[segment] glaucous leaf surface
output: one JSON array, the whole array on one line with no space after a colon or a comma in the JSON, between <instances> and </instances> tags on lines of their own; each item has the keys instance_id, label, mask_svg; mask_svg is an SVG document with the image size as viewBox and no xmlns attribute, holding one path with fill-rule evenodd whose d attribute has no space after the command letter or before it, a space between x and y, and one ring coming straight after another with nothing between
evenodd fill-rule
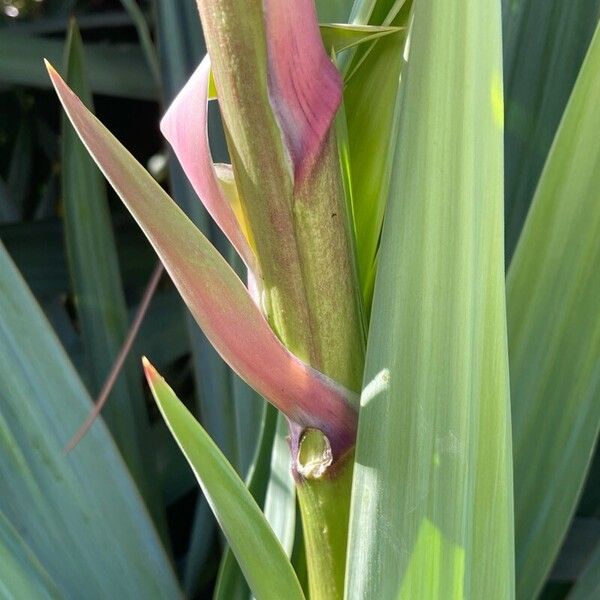
<instances>
[{"instance_id":1,"label":"glaucous leaf surface","mask_svg":"<svg viewBox=\"0 0 600 600\"><path fill-rule=\"evenodd\" d=\"M68 263L76 310L85 348L87 384L91 395L98 395L126 336L128 328L128 318L104 179L66 117L63 113L62 132L62 189L64 209L64 229ZM152 484L155 480L153 458L150 447L144 445L148 438L149 424L138 369L129 361L114 386L103 415L120 450L144 497L151 507L154 515L161 522L157 491ZM82 42L76 25L72 21L68 34L65 56L67 79L89 108L93 110L92 99L85 73L86 69Z\"/></svg>"},{"instance_id":2,"label":"glaucous leaf surface","mask_svg":"<svg viewBox=\"0 0 600 600\"><path fill-rule=\"evenodd\" d=\"M144 506L118 451L103 422L99 419L72 453L64 455L63 448L91 410L91 400L51 328L2 245L0 246L0 380L4 383L0 388L0 479L2 486L0 497L0 512L57 587L60 597L76 597L84 589L88 598L126 597L161 598L180 598L180 592L175 576Z\"/></svg>"},{"instance_id":3,"label":"glaucous leaf surface","mask_svg":"<svg viewBox=\"0 0 600 600\"><path fill-rule=\"evenodd\" d=\"M345 598L510 598L514 595L513 550L512 471L503 257L503 156L501 37L499 4L493 0L468 1L460 5L442 0L422 0L415 3L407 70L404 75L400 120L376 283L361 404L352 497Z\"/></svg>"},{"instance_id":4,"label":"glaucous leaf surface","mask_svg":"<svg viewBox=\"0 0 600 600\"><path fill-rule=\"evenodd\" d=\"M505 87L505 208L506 254L508 261L512 257L550 147L600 15L600 0L503 0L504 79Z\"/></svg>"},{"instance_id":5,"label":"glaucous leaf surface","mask_svg":"<svg viewBox=\"0 0 600 600\"><path fill-rule=\"evenodd\" d=\"M541 177L535 196L507 277L507 297L514 450L516 558L518 598L528 599L536 595L551 567L572 516L593 450L600 422L600 315L600 279L597 272L600 259L600 158L600 33L597 29L566 109Z\"/></svg>"}]
</instances>

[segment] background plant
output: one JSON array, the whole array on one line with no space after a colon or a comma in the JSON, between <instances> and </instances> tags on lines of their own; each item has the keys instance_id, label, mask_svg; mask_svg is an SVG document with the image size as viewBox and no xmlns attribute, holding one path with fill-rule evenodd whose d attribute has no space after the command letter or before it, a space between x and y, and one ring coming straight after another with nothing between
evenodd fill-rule
<instances>
[{"instance_id":1,"label":"background plant","mask_svg":"<svg viewBox=\"0 0 600 600\"><path fill-rule=\"evenodd\" d=\"M589 209L580 209L574 202L563 202L559 206L572 213L557 213L558 208L538 209L541 230L555 235L536 235L536 220L530 218L529 233L521 243L530 249L519 251L531 264L517 254L510 270L519 265L520 271L508 271L508 325L511 372L518 375L511 378L515 439L516 534L517 534L517 588L521 597L532 595L544 577L553 559L559 539L563 536L597 430L597 344L594 346L594 327L591 325L597 321L597 290L592 284L594 264L597 264L596 224L594 217L598 200L593 191L599 188L594 184L594 166L597 163L597 142L583 133L597 130L592 122L577 132L567 155L562 157L558 149L548 164L558 163L553 169L561 183L566 182L562 196L545 193L545 196L588 199ZM12 295L3 296L9 305L2 308L5 335L3 344L2 413L6 423L6 448L20 447L20 453L2 453L8 457L3 467L3 479L10 477L11 494L3 492L3 517L6 522L4 543L7 555L18 557L7 563L11 580L24 585L34 585L35 581L41 586L63 585L59 593L78 588L75 571L71 571L69 560L60 561L53 546L45 546L32 531L45 531L45 524L34 528L35 515L39 515L37 523L66 523L71 533L66 540L63 527L57 525L54 540L60 540L60 546L79 567L81 575L86 574L98 587L98 595L116 585L116 592L130 585L133 592L166 594L142 586L176 586L172 576L169 576L167 562L161 556L160 544L154 538L139 501L131 499L131 486L100 426L95 426L96 442L93 437L84 438L83 444L96 445L89 450L90 465L84 464L85 457L73 453L66 464L59 451L86 415L86 402L90 402L52 336L38 334L38 329L48 329L8 262L4 268L5 289L12 289ZM571 3L568 8L561 3L508 3L504 6L504 79L506 88L506 157L507 252L511 256L517 235L511 231L519 231L557 125L597 20L597 6L594 3ZM85 331L85 302L82 301L85 280L99 261L88 260L98 251L83 247L98 230L102 219L97 214L86 216L94 226L89 226L90 235L78 241L72 226L71 237L67 237L75 298L78 298L76 311L65 313L65 302L52 300L69 288L63 277L50 277L63 265L49 251L57 247L57 236L34 237L29 232L55 226L49 216L56 213L57 177L54 171L43 190L26 190L31 181L43 180L28 173L33 155L40 173L48 169L48 158L38 158L39 150L27 152L27 148L47 148L51 161L58 150L52 148L53 135L44 126L41 110L31 111L15 137L14 127L18 120L12 118L6 128L12 158L7 172L2 171L10 191L8 202L2 204L9 214L7 220L23 219L23 225L3 226L2 237L53 321L66 347L72 349L73 362L81 368L92 394L96 393L124 331L122 316L120 325L113 326L116 342L104 341ZM195 364L202 421L242 474L246 472L254 446L253 436L245 436L246 427L240 424L255 423L256 430L263 431L253 477L248 482L261 504L263 495L266 513L280 517L285 545L292 550L292 538L300 542L299 530L294 537L292 488L288 484L285 494L268 484L269 471L272 471L272 481L286 475L285 448L274 454L269 465L269 438L275 428L273 414L266 410L258 399L248 401L254 394L228 373L187 317L178 319L177 326L166 326L166 319L177 315L176 301L164 283L154 307L158 305L161 295L165 300L165 309L156 320L156 334L142 332L139 349L148 354L185 399L190 388L184 377L180 386L178 374L189 372L189 364ZM377 41L362 60L365 69L349 74L345 92L345 112L349 115L349 168L354 169L354 182L378 182L372 192L379 208L388 196L387 175L392 161L381 160L396 155L389 145L402 144L402 131L398 130L399 113L389 107L395 106L396 90L390 73L397 73L401 67L401 36L388 36ZM187 3L178 9L170 3L156 3L158 34L173 43L160 45L163 64L170 66L163 70L163 85L171 97L184 81L183 73L193 68L199 56L194 7ZM10 53L0 51L0 70L3 68L3 80L9 84L48 85L36 63L33 68L22 68L27 59L38 61L41 53L50 56L62 53L61 43L40 36L39 33L56 31L57 21L44 30L44 20L4 30L0 39ZM146 71L141 57L136 65L135 53L130 48L126 60L111 61L110 73L103 78L102 53L114 52L117 49L91 46L86 74L89 73L93 89L110 93L110 81L113 78L113 93L134 95L134 97L153 97L151 70ZM168 502L183 491L192 489L193 484L158 420L153 430L165 442L161 445L144 446L141 452L136 444L128 451L120 445L128 463L135 474L135 454L159 458L163 466L164 482L170 482L171 490L165 494ZM206 535L207 527L211 527L206 504L201 497L197 505L194 530L187 557L187 574L183 576L189 590L198 589L198 579L203 571L198 566L210 552L210 545L201 543L211 537ZM115 485L102 481L96 461L108 451L106 477L122 477L123 498L127 501L132 521L145 523L135 529L149 533L142 536L145 540L130 546L124 544L135 533L126 533L123 524L114 522L115 515L109 507L108 495L113 503ZM102 552L103 561L93 560L98 555L97 548L104 548L110 543L102 540L88 547L72 515L90 510L90 495L108 498L104 504L96 505L92 513L106 518L90 521L82 518L95 535L108 537L114 545L115 539L123 539L117 546L124 549L130 547L125 561L118 562L115 556ZM48 462L61 468L50 472L61 478L74 482L74 473L95 473L96 491L87 491L85 495L65 494L64 484L55 491L56 502L47 501L56 480L48 475ZM144 247L140 241L136 249L122 252L126 260L139 261L130 272L137 268L138 279L125 275L130 303L138 296L154 261L149 253L145 262L139 258ZM452 106L441 109L432 103L436 97L432 87L413 92L408 101L420 116L419 122L425 127L428 111L435 116L440 109L454 115ZM210 231L195 197L186 189L185 181L173 165L172 188L177 198L195 213L196 222ZM353 21L390 24L387 18L392 4L377 3L369 18L369 3L354 7ZM220 580L220 589L242 585L229 555L226 555ZM158 61L152 56L144 21L130 5L143 48L145 48L150 70ZM402 185L407 177L424 190L436 184L437 175L430 175L429 167L422 172L406 173ZM581 500L579 511L588 518L596 513L594 479ZM456 556L456 549L436 546L435 530L426 532L425 551L437 548L441 556ZM553 261L544 269L544 257L554 256L545 244L557 252L560 247L570 249L567 257L562 253L564 269L557 271ZM84 154L72 139L70 151L65 137L63 166L74 162L68 158L69 151L80 164L86 161ZM151 544L157 563L163 565L162 570L149 568L148 563L141 560L141 544ZM460 228L468 226L459 220L456 221L457 231L446 231L440 223L427 226L426 233L438 241L435 226L442 227L437 233L460 237ZM161 506L155 491L145 493L150 508L158 503L154 512L159 531L165 530L160 518ZM555 572L562 581L573 581L573 572L566 567L577 560L558 562ZM580 93L579 105L571 111L586 116L585 103L593 101L594 88ZM363 248L375 247L381 221L372 225L373 235L358 239ZM113 427L113 436L125 442L140 438L140 445L148 441L148 434L119 434L118 428ZM328 5L328 11L339 8L340 14L324 14L321 20L343 20L351 7ZM441 46L444 39L450 45L455 33L452 27L446 29L438 41L436 35L430 36L421 31L421 38L437 40ZM477 36L483 34L476 29L470 32L464 48L481 49ZM66 167L62 197L64 198L65 225L70 226ZM190 347L181 341L186 326L192 339L194 362L184 359ZM30 98L46 98L42 92L17 91L24 98L22 106L26 112ZM595 525L593 521L576 521L574 529L590 535ZM129 392L121 392L123 398L135 398L135 386L141 389L139 378L130 377ZM427 461L428 448L416 440L402 440L412 448L420 448L422 461ZM439 33L436 18L442 15L439 8L427 20L427 31ZM15 411L32 406L23 401L24 398L39 398L36 411L25 414ZM532 273L540 273L536 289L543 289L533 297L528 287ZM427 135L417 130L408 136L417 149ZM360 139L366 130L381 133L358 146L353 140ZM104 226L99 243L111 248L109 227ZM558 223L574 224L569 230L566 225L553 230L548 224L553 215L559 215ZM383 309L375 312L389 330L390 316ZM568 160L573 153L578 157L576 177L569 179L574 164ZM109 404L114 410L125 410L126 401L115 402L116 395ZM296 550L292 562L301 573L301 550ZM189 24L188 33L181 32L178 35L164 33L174 31L182 23ZM539 187L537 205L544 206L544 179ZM14 110L14 92L9 90L5 95L7 104ZM33 253L32 243L39 238L44 251ZM389 433L393 440L398 421L389 420ZM431 406L442 418L447 416L439 402ZM408 217L419 222L419 214L403 214L394 218L403 220ZM573 297L558 296L556 290L573 290ZM225 245L215 232L212 239L227 253ZM373 354L369 360L374 375L379 372ZM120 78L114 66L132 70ZM144 419L129 419L133 427L142 427ZM92 174L92 186L102 189L102 182ZM408 269L408 274L415 266L398 264L390 269ZM113 216L123 218L116 204L111 204ZM465 31L460 21L449 20L458 31ZM124 242L132 245L133 229L130 228ZM108 282L104 288L109 299L115 298ZM90 163L69 167L70 169L91 169ZM73 334L73 315L82 335ZM575 390L560 385L582 381ZM140 473L152 473L151 465L141 466ZM592 58L588 62L592 74L598 71ZM80 415L73 410L73 402L81 402ZM8 311L17 305L24 318ZM107 281L115 282L115 268L107 276ZM104 361L89 361L90 356L105 356ZM452 269L444 271L448 282L452 282ZM77 264L76 252L89 262ZM98 319L102 312L99 305L91 320ZM397 352L397 345L387 350L381 345L381 352ZM585 546L575 544L576 550L586 555ZM399 185L392 176L391 195ZM355 219L361 218L360 206L354 208ZM384 460L385 445L375 460ZM425 268L433 258L422 255ZM33 503L26 510L23 503L26 497ZM550 339L543 337L558 331L561 335ZM445 84L432 77L431 86ZM42 219L41 224L33 222L36 212ZM205 577L210 580L210 566L204 569ZM19 235L27 235L27 242L19 243ZM117 234L117 247L126 248ZM76 219L80 233L84 218ZM118 416L115 421L119 425L128 422ZM71 84L76 87L76 65ZM368 250L359 250L359 256L368 256ZM539 315L537 320L531 316L520 322L524 315ZM72 216L77 209L75 202L70 207ZM499 31L491 32L498 44ZM26 464L33 477L24 475ZM548 327L564 321L565 327ZM24 369L23 365L34 365L33 371ZM48 427L52 417L57 423L52 428ZM24 345L21 340L31 340L31 346ZM174 510L181 515L181 502ZM541 510L540 497L547 499ZM588 369L574 377L577 369ZM380 438L384 433L380 427L376 433ZM31 114L35 114L33 135ZM39 144L32 143L33 138L43 140ZM88 357L88 366L84 367L84 356ZM61 378L54 383L54 392L51 385L55 377ZM145 327L153 322L150 314ZM77 52L71 43L71 56ZM126 92L139 83L139 89ZM44 42L42 51L35 44ZM369 269L368 259L362 273ZM176 472L183 475L180 478L172 477ZM385 261L401 260L392 256ZM90 370L97 368L100 371L95 375ZM456 480L448 482L449 486L456 485ZM80 350L83 339L85 354ZM391 132L389 138L380 132ZM557 505L552 504L553 498L559 500ZM380 300L384 307L392 305ZM156 113L149 120L157 121ZM102 261L102 265L109 265L109 260ZM222 402L213 402L216 395ZM585 536L575 536L574 539L585 539ZM417 574L412 585L420 580ZM582 148L580 156L574 149ZM568 315L578 315L578 321ZM589 353L577 356L577 351ZM31 37L23 42L24 34ZM564 368L572 375L566 377ZM28 527L23 520L27 514ZM42 377L37 381L34 372ZM147 479L156 482L151 474ZM510 345L512 338L518 345ZM65 388L73 391L65 395ZM159 340L152 346L151 339ZM358 191L354 197L363 197ZM45 347L40 340L47 339ZM540 559L541 563L529 564ZM592 566L587 573L594 573ZM382 423L374 417L374 423Z\"/></svg>"}]
</instances>

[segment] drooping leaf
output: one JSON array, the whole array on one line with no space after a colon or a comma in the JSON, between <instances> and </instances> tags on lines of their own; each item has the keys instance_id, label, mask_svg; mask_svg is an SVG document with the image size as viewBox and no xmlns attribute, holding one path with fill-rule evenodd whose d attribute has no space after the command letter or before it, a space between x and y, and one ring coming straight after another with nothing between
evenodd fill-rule
<instances>
[{"instance_id":1,"label":"drooping leaf","mask_svg":"<svg viewBox=\"0 0 600 600\"><path fill-rule=\"evenodd\" d=\"M175 576L144 506L127 470L103 422L98 420L74 452L65 456L63 448L91 408L91 400L49 325L4 248L0 245L0 390L0 512L34 555L58 589L60 597L77 597L84 589L88 597L107 597L180 598L180 593Z\"/></svg>"},{"instance_id":2,"label":"drooping leaf","mask_svg":"<svg viewBox=\"0 0 600 600\"><path fill-rule=\"evenodd\" d=\"M281 597L303 599L304 596L292 567L260 509L235 471L202 428L150 364L146 360L145 365L147 378L158 406L170 429L191 466L232 549L253 593L258 600Z\"/></svg>"},{"instance_id":3,"label":"drooping leaf","mask_svg":"<svg viewBox=\"0 0 600 600\"><path fill-rule=\"evenodd\" d=\"M592 454L600 423L600 317L600 280L597 273L600 259L600 139L597 133L600 129L600 33L597 29L566 109L543 172L507 277L507 300L514 445L517 593L519 598L535 597L554 560L573 513Z\"/></svg>"},{"instance_id":4,"label":"drooping leaf","mask_svg":"<svg viewBox=\"0 0 600 600\"><path fill-rule=\"evenodd\" d=\"M505 211L507 264L513 254L550 147L600 14L600 0L531 0L525 1L503 0L504 79L505 85Z\"/></svg>"},{"instance_id":5,"label":"drooping leaf","mask_svg":"<svg viewBox=\"0 0 600 600\"><path fill-rule=\"evenodd\" d=\"M403 83L398 147L394 160L371 319L354 473L346 589L346 598L510 598L514 595L511 447L504 286L502 211L502 83L499 3L491 0L457 4L443 0L416 1L407 68Z\"/></svg>"},{"instance_id":6,"label":"drooping leaf","mask_svg":"<svg viewBox=\"0 0 600 600\"><path fill-rule=\"evenodd\" d=\"M127 313L104 180L64 114L62 126L62 182L66 249L76 308L86 351L88 381L90 393L97 397L125 338L128 327ZM157 491L153 484L155 478L153 460L148 441L149 425L138 369L130 362L114 386L110 399L103 412L112 434L155 518L161 523ZM92 111L92 100L85 75L86 70L82 41L74 21L72 20L66 44L66 71L68 81Z\"/></svg>"},{"instance_id":7,"label":"drooping leaf","mask_svg":"<svg viewBox=\"0 0 600 600\"><path fill-rule=\"evenodd\" d=\"M189 308L212 344L234 370L257 391L302 426L320 428L330 439L334 456L344 451L353 440L356 416L352 404L352 393L304 363L286 349L276 337L238 277L213 247L155 181L85 107L66 85L55 70L49 66L49 72L61 101L75 128L102 171L142 228L160 257Z\"/></svg>"}]
</instances>

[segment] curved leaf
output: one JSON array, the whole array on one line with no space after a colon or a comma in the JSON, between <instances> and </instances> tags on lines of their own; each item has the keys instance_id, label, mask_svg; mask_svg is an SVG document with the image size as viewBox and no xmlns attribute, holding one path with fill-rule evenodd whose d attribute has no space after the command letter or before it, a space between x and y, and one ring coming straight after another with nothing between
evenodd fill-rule
<instances>
[{"instance_id":1,"label":"curved leaf","mask_svg":"<svg viewBox=\"0 0 600 600\"><path fill-rule=\"evenodd\" d=\"M147 172L87 109L68 87L52 67L48 65L50 75L66 112L90 153L146 234L192 313L211 343L234 370L252 387L300 425L319 428L329 437L335 457L341 455L353 442L357 416L351 405L352 393L304 363L286 349L273 332L246 289L232 269L208 241Z\"/></svg>"}]
</instances>

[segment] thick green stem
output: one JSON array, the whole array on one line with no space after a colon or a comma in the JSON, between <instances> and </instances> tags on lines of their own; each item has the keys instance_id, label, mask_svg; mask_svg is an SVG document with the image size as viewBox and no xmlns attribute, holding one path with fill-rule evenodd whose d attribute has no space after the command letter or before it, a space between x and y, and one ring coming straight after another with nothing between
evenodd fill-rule
<instances>
[{"instance_id":1,"label":"thick green stem","mask_svg":"<svg viewBox=\"0 0 600 600\"><path fill-rule=\"evenodd\" d=\"M264 309L275 331L290 350L313 366L351 389L359 389L364 353L360 311L354 291L357 285L345 212L345 204L334 134L324 137L318 159L296 180L290 153L271 104L268 80L267 44L262 3L256 0L199 0L199 6L225 128L241 204L247 218L261 271Z\"/></svg>"},{"instance_id":2,"label":"thick green stem","mask_svg":"<svg viewBox=\"0 0 600 600\"><path fill-rule=\"evenodd\" d=\"M348 523L353 460L353 452L337 463L333 478L327 472L317 479L303 478L297 483L298 498L302 514L302 520L308 572L310 600L335 600L343 598L344 588L346 548L348 532ZM299 456L307 453L302 444Z\"/></svg>"},{"instance_id":3,"label":"thick green stem","mask_svg":"<svg viewBox=\"0 0 600 600\"><path fill-rule=\"evenodd\" d=\"M360 387L364 360L364 339L357 279L334 130L324 136L311 161L292 164L294 154L288 146L272 105L263 5L260 0L198 0L240 200L248 223L261 272L263 292L263 307L272 326L285 345L299 357L348 388L358 392ZM300 461L296 462L298 495L303 520L311 598L327 600L341 598L343 594L348 519L353 459L349 452L342 458L335 456L320 469L302 468L303 453L319 452L322 434L306 436L300 431L295 431L296 442L300 436ZM292 2L288 10L296 10Z\"/></svg>"}]
</instances>

